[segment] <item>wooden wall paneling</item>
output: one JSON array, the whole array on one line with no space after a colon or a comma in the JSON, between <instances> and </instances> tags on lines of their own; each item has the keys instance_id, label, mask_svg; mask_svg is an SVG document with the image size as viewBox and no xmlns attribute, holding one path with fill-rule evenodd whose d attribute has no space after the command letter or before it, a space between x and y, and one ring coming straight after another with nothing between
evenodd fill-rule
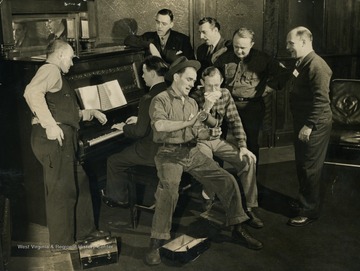
<instances>
[{"instance_id":1,"label":"wooden wall paneling","mask_svg":"<svg viewBox=\"0 0 360 271\"><path fill-rule=\"evenodd\" d=\"M206 16L206 4L207 0L194 0L193 3L193 13L194 11L193 17L194 19L192 23L194 32L193 35L193 46L196 54L196 49L202 42L198 33L198 21L202 18Z\"/></svg>"},{"instance_id":2,"label":"wooden wall paneling","mask_svg":"<svg viewBox=\"0 0 360 271\"><path fill-rule=\"evenodd\" d=\"M258 49L262 50L263 46L263 25L264 1L242 0L243 1L233 0L229 0L225 1L221 0L216 0L217 13L216 16L221 26L221 30L223 37L227 39L231 39L234 31L241 27L246 27L252 29L255 33L255 43L254 47Z\"/></svg>"},{"instance_id":3,"label":"wooden wall paneling","mask_svg":"<svg viewBox=\"0 0 360 271\"><path fill-rule=\"evenodd\" d=\"M199 26L198 24L199 20L203 18L204 17L212 17L218 19L217 16L217 2L212 0L192 0L193 4L193 19L192 23L193 27L193 43L195 52L196 52L196 48L203 42L200 38L200 35L198 31Z\"/></svg>"},{"instance_id":4,"label":"wooden wall paneling","mask_svg":"<svg viewBox=\"0 0 360 271\"><path fill-rule=\"evenodd\" d=\"M355 0L354 2L353 11L353 25L352 23L354 33L353 34L352 52L357 55L360 56L360 2L359 0Z\"/></svg>"},{"instance_id":5,"label":"wooden wall paneling","mask_svg":"<svg viewBox=\"0 0 360 271\"><path fill-rule=\"evenodd\" d=\"M323 50L324 16L324 0L313 1L311 0L279 0L278 15L279 15L278 24L279 29L278 34L278 56L288 56L286 49L286 37L288 32L293 28L299 26L304 26L308 28L313 33L314 39L314 49L318 52L324 51Z\"/></svg>"},{"instance_id":6,"label":"wooden wall paneling","mask_svg":"<svg viewBox=\"0 0 360 271\"><path fill-rule=\"evenodd\" d=\"M288 59L289 55L286 49L286 38L287 34L290 29L289 9L290 7L289 0L281 0L277 1L266 1L267 4L265 14L269 13L268 8L275 10L271 13L278 17L273 18L269 17L269 19L275 24L271 27L278 33L275 38L276 40L276 50L275 54L278 59L286 65L288 65ZM276 107L274 119L275 119L274 130L274 147L288 145L292 143L292 120L288 105L289 95L287 88L280 91L276 91ZM269 47L273 45L275 41L271 41L272 43L264 45L264 49ZM264 25L264 35L267 35L268 28ZM264 38L264 42L269 40L269 38Z\"/></svg>"},{"instance_id":7,"label":"wooden wall paneling","mask_svg":"<svg viewBox=\"0 0 360 271\"><path fill-rule=\"evenodd\" d=\"M96 7L95 0L88 0L87 3L87 8L88 6L87 13L88 19L90 23L89 24L89 37L92 38L96 38L98 34L97 27L98 24L97 19L97 12Z\"/></svg>"},{"instance_id":8,"label":"wooden wall paneling","mask_svg":"<svg viewBox=\"0 0 360 271\"><path fill-rule=\"evenodd\" d=\"M326 53L331 54L350 54L352 51L353 37L355 33L354 28L353 20L353 16L355 16L353 8L354 4L354 0L333 0L331 1L326 1L326 5L325 9L326 15L325 19L326 21L326 42L325 40L326 48Z\"/></svg>"},{"instance_id":9,"label":"wooden wall paneling","mask_svg":"<svg viewBox=\"0 0 360 271\"><path fill-rule=\"evenodd\" d=\"M195 40L194 42L195 37L196 29L194 29L194 1L197 1L195 0L188 0L189 2L189 18L188 16L189 23L188 21L189 29L189 33L190 41L192 45L194 50L195 50L194 43L195 45Z\"/></svg>"},{"instance_id":10,"label":"wooden wall paneling","mask_svg":"<svg viewBox=\"0 0 360 271\"><path fill-rule=\"evenodd\" d=\"M265 0L264 5L264 21L263 26L264 30L263 39L263 50L267 53L273 56L277 56L278 50L279 25L279 10L280 6L279 1L273 0Z\"/></svg>"},{"instance_id":11,"label":"wooden wall paneling","mask_svg":"<svg viewBox=\"0 0 360 271\"><path fill-rule=\"evenodd\" d=\"M316 52L319 53L325 52L326 45L324 41L325 39L325 10L326 0L322 0L320 1L313 1L314 4L313 9L313 16L314 20L312 24L311 25L311 29L310 29L313 34L314 38L313 44Z\"/></svg>"},{"instance_id":12,"label":"wooden wall paneling","mask_svg":"<svg viewBox=\"0 0 360 271\"><path fill-rule=\"evenodd\" d=\"M279 15L278 22L278 44L277 49L278 47L277 55L280 56L288 56L288 52L286 50L286 36L289 30L289 1L287 0L279 0L279 5L278 10L279 8L278 15Z\"/></svg>"}]
</instances>

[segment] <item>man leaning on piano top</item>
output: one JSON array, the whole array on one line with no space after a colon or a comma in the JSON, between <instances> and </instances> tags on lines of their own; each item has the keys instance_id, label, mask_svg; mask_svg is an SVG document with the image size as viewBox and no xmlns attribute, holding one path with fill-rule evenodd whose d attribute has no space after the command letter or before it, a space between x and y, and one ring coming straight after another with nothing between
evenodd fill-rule
<instances>
[{"instance_id":1,"label":"man leaning on piano top","mask_svg":"<svg viewBox=\"0 0 360 271\"><path fill-rule=\"evenodd\" d=\"M169 65L180 56L184 56L190 59L195 59L194 51L190 41L190 38L184 34L173 30L172 29L174 25L174 16L172 11L168 9L162 9L157 12L155 20L156 26L156 31L150 32L146 32L141 35L131 35L125 38L124 44L129 46L146 49L148 54L158 56L165 60Z\"/></svg>"}]
</instances>

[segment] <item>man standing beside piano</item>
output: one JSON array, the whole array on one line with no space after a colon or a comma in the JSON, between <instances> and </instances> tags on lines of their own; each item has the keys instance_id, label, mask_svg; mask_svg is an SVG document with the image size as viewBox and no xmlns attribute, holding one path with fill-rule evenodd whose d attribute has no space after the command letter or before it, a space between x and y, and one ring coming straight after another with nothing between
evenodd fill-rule
<instances>
[{"instance_id":1,"label":"man standing beside piano","mask_svg":"<svg viewBox=\"0 0 360 271\"><path fill-rule=\"evenodd\" d=\"M167 88L165 81L164 76L168 69L166 62L159 57L155 56L149 56L145 58L142 66L143 74L142 76L146 85L150 88L149 92L142 97L139 102L138 116L129 117L126 121L115 125L112 127L123 131L126 137L136 139L136 142L121 151L110 156L107 161L107 175L106 190L103 194L103 202L110 207L128 207L128 175L126 171L129 167L137 165L155 166L154 158L158 148L156 143L153 142L153 135L150 123L149 108L152 98Z\"/></svg>"},{"instance_id":2,"label":"man standing beside piano","mask_svg":"<svg viewBox=\"0 0 360 271\"><path fill-rule=\"evenodd\" d=\"M77 249L75 242L86 238L103 237L108 234L96 230L88 178L82 167L76 158L77 144L77 132L80 120L90 120L95 117L101 124L105 124L107 120L106 116L98 110L91 109L81 110L78 105L75 93L63 75L68 72L73 63L74 51L68 43L59 39L50 43L47 49L47 56L46 63L39 68L36 74L26 88L24 96L33 116L32 123L31 146L36 157L43 167L45 191L46 213L47 225L49 230L50 248L53 252L59 252Z\"/></svg>"}]
</instances>

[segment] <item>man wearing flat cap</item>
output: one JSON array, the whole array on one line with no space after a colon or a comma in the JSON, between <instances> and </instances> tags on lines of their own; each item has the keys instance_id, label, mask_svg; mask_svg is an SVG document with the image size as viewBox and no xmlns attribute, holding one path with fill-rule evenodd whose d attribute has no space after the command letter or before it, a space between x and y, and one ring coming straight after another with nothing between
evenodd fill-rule
<instances>
[{"instance_id":1,"label":"man wearing flat cap","mask_svg":"<svg viewBox=\"0 0 360 271\"><path fill-rule=\"evenodd\" d=\"M198 118L199 112L198 106L195 100L187 95L194 86L200 63L194 60L189 60L185 57L181 57L173 62L165 78L173 83L168 89L153 98L149 110L153 132L153 140L160 145L155 158L155 163L158 171L159 183L155 194L156 202L155 213L153 217L150 244L150 248L146 256L146 263L150 265L156 265L161 263L159 248L163 245L165 240L169 240L172 221L172 216L178 200L178 190L181 177L184 171L189 173L205 186L209 186L212 191L216 191L218 197L222 203L227 215L227 224L233 227L232 234L234 241L245 244L248 248L257 250L262 248L262 243L251 236L241 224L249 219L243 208L240 191L236 181L232 175L222 168L213 160L201 152L197 147L198 127L202 127L201 122Z\"/></svg>"}]
</instances>

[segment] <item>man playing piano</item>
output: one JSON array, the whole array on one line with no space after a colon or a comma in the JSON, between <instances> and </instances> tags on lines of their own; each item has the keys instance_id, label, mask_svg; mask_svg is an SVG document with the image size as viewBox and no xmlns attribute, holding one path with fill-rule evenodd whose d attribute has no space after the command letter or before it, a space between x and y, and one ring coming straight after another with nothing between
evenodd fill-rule
<instances>
[{"instance_id":1,"label":"man playing piano","mask_svg":"<svg viewBox=\"0 0 360 271\"><path fill-rule=\"evenodd\" d=\"M29 107L33 114L31 143L34 154L43 167L45 190L46 214L50 240L50 248L53 252L71 250L76 249L75 240L82 240L89 237L104 237L106 233L96 230L95 226L88 178L82 167L76 159L77 143L77 132L80 120L91 120L94 116L102 125L107 122L106 116L98 110L80 110L77 101L74 91L66 80L63 75L68 72L73 63L74 51L68 43L59 39L52 42L48 45L46 63L41 66L25 90L24 96Z\"/></svg>"},{"instance_id":2,"label":"man playing piano","mask_svg":"<svg viewBox=\"0 0 360 271\"><path fill-rule=\"evenodd\" d=\"M137 139L137 141L123 150L119 153L114 154L107 159L107 174L106 195L103 193L103 202L110 207L126 207L128 204L128 176L126 171L129 167L137 165L155 166L154 157L157 151L157 144L153 142L153 137L150 123L149 108L152 98L167 88L164 78L164 76L168 69L167 64L160 57L154 56L149 56L145 58L142 66L143 74L143 78L150 91L140 99L138 117L133 116L127 119L125 123L116 124L113 127L123 131L126 137Z\"/></svg>"}]
</instances>

